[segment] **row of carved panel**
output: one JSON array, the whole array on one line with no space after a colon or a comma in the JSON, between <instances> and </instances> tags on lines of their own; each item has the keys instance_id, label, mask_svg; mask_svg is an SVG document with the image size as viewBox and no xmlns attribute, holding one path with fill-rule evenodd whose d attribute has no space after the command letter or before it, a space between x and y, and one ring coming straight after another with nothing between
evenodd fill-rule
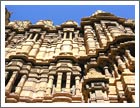
<instances>
[{"instance_id":1,"label":"row of carved panel","mask_svg":"<svg viewBox=\"0 0 140 108\"><path fill-rule=\"evenodd\" d=\"M109 100L103 100L106 102L118 102L118 97L115 96L119 96L120 100L119 102L133 102L135 101L134 96L135 96L134 91L135 87L134 84L134 73L132 73L126 65L120 58L119 56L116 56L117 65L114 64L114 70L109 72L108 68L107 66L103 67L104 71L96 69L96 68L90 66L94 62L89 62L85 74L87 74L82 78L81 75L81 68L77 65L73 65L71 61L67 60L60 60L57 64L53 63L51 63L49 67L47 66L35 66L34 69L30 63L25 63L24 64L22 60L14 60L8 63L6 63L6 70L5 74L6 84L6 94L7 102L11 102L24 101L26 100L22 94L24 95L24 92L33 92L31 96L27 96L27 98L31 98L33 98L28 101L26 102L33 102L33 100L32 99L38 100L36 96L40 90L39 95L37 96L42 96L42 101L40 100L42 103L45 96L46 95L50 96L50 95L61 92L66 92L69 94L73 95L77 95L81 94L81 89L82 80L84 78L85 81L82 83L87 87L83 90L85 91L89 89L88 93L92 94L90 92L95 92L96 89L99 90L105 91L107 93ZM88 97L89 99L85 99L85 102L101 102L97 100L99 99L93 101ZM128 51L126 51L126 55L131 57ZM45 102L49 102L50 100L48 97L45 101ZM89 81L91 81L89 86L89 84L85 84ZM87 98L85 95L89 95L90 94L85 94L84 93L85 98ZM40 95L40 91L41 92L42 95ZM111 73L111 72L115 72L116 73ZM82 94L80 97L81 97L82 100ZM35 83L35 85L33 84L31 83ZM121 73L117 72L120 71ZM114 74L113 76L111 75ZM32 88L35 87L37 88Z\"/></svg>"}]
</instances>

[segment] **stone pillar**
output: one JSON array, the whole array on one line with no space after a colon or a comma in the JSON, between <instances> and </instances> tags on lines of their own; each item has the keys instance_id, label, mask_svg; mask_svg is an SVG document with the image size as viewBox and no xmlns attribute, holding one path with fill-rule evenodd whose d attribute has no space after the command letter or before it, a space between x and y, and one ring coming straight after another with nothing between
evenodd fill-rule
<instances>
[{"instance_id":1,"label":"stone pillar","mask_svg":"<svg viewBox=\"0 0 140 108\"><path fill-rule=\"evenodd\" d=\"M80 80L80 77L78 76L75 77L76 90L76 95L80 95L80 86L79 88L80 84L79 86L80 82L79 84Z\"/></svg>"},{"instance_id":2,"label":"stone pillar","mask_svg":"<svg viewBox=\"0 0 140 108\"><path fill-rule=\"evenodd\" d=\"M58 73L57 81L56 92L60 92L61 90L62 77L62 73Z\"/></svg>"},{"instance_id":3,"label":"stone pillar","mask_svg":"<svg viewBox=\"0 0 140 108\"><path fill-rule=\"evenodd\" d=\"M116 56L116 59L118 63L118 69L123 72L124 70L125 68L126 70L126 67L125 63L121 60L120 56Z\"/></svg>"},{"instance_id":4,"label":"stone pillar","mask_svg":"<svg viewBox=\"0 0 140 108\"><path fill-rule=\"evenodd\" d=\"M109 41L113 41L112 37L111 36L111 35L106 27L106 24L102 22L101 24L107 37L108 42Z\"/></svg>"},{"instance_id":5,"label":"stone pillar","mask_svg":"<svg viewBox=\"0 0 140 108\"><path fill-rule=\"evenodd\" d=\"M35 41L37 41L38 34L36 33L33 39Z\"/></svg>"},{"instance_id":6,"label":"stone pillar","mask_svg":"<svg viewBox=\"0 0 140 108\"><path fill-rule=\"evenodd\" d=\"M108 68L108 66L105 66L104 68L105 76L107 77L111 77L112 76L109 71Z\"/></svg>"},{"instance_id":7,"label":"stone pillar","mask_svg":"<svg viewBox=\"0 0 140 108\"><path fill-rule=\"evenodd\" d=\"M25 76L24 74L21 78L21 79L16 88L15 93L19 95L25 82L27 78L26 74Z\"/></svg>"},{"instance_id":8,"label":"stone pillar","mask_svg":"<svg viewBox=\"0 0 140 108\"><path fill-rule=\"evenodd\" d=\"M115 73L115 76L116 78L119 77L118 69L117 68L116 64L113 64L114 69Z\"/></svg>"},{"instance_id":9,"label":"stone pillar","mask_svg":"<svg viewBox=\"0 0 140 108\"><path fill-rule=\"evenodd\" d=\"M28 40L30 40L33 35L32 32L27 39Z\"/></svg>"},{"instance_id":10,"label":"stone pillar","mask_svg":"<svg viewBox=\"0 0 140 108\"><path fill-rule=\"evenodd\" d=\"M86 43L86 48L87 54L91 54L96 53L96 49L95 51L96 47L95 45L96 43L94 39L93 40L94 34L94 32L92 26L84 26L84 33L85 37L86 41L85 39Z\"/></svg>"},{"instance_id":11,"label":"stone pillar","mask_svg":"<svg viewBox=\"0 0 140 108\"><path fill-rule=\"evenodd\" d=\"M49 76L49 81L48 81L46 94L49 95L51 95L51 90L53 86L53 84L54 76L52 75Z\"/></svg>"},{"instance_id":12,"label":"stone pillar","mask_svg":"<svg viewBox=\"0 0 140 108\"><path fill-rule=\"evenodd\" d=\"M69 32L69 38L72 39L72 32Z\"/></svg>"},{"instance_id":13,"label":"stone pillar","mask_svg":"<svg viewBox=\"0 0 140 108\"><path fill-rule=\"evenodd\" d=\"M67 73L66 84L66 91L69 92L70 92L70 87L71 77L71 73L69 72Z\"/></svg>"},{"instance_id":14,"label":"stone pillar","mask_svg":"<svg viewBox=\"0 0 140 108\"><path fill-rule=\"evenodd\" d=\"M16 79L16 77L18 73L17 71L14 71L7 85L6 86L5 91L7 96L9 94L13 86Z\"/></svg>"},{"instance_id":15,"label":"stone pillar","mask_svg":"<svg viewBox=\"0 0 140 108\"><path fill-rule=\"evenodd\" d=\"M123 57L125 61L126 66L129 67L130 66L128 58L124 55Z\"/></svg>"},{"instance_id":16,"label":"stone pillar","mask_svg":"<svg viewBox=\"0 0 140 108\"><path fill-rule=\"evenodd\" d=\"M111 35L107 29L104 29L107 36L108 41L112 42L113 40L112 36Z\"/></svg>"},{"instance_id":17,"label":"stone pillar","mask_svg":"<svg viewBox=\"0 0 140 108\"><path fill-rule=\"evenodd\" d=\"M130 62L129 61L130 65L132 61L132 64L136 62L135 61L134 57L130 54L130 50L125 50L125 54L128 58Z\"/></svg>"},{"instance_id":18,"label":"stone pillar","mask_svg":"<svg viewBox=\"0 0 140 108\"><path fill-rule=\"evenodd\" d=\"M67 32L64 32L64 37L62 38L66 39Z\"/></svg>"},{"instance_id":19,"label":"stone pillar","mask_svg":"<svg viewBox=\"0 0 140 108\"><path fill-rule=\"evenodd\" d=\"M129 50L125 50L125 55L123 56L125 60L126 66L132 71L134 71L135 67L135 57L134 57L131 55Z\"/></svg>"}]
</instances>

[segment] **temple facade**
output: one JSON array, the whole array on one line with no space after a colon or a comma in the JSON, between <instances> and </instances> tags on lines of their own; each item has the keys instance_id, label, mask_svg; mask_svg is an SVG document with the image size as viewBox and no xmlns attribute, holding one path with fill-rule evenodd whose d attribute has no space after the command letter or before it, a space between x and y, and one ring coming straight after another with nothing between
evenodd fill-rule
<instances>
[{"instance_id":1,"label":"temple facade","mask_svg":"<svg viewBox=\"0 0 140 108\"><path fill-rule=\"evenodd\" d=\"M135 25L134 20L122 18L116 16L110 13L98 10L93 14L91 16L82 18L81 20L80 27L74 20L69 20L65 22L58 26L54 25L51 20L39 20L36 24L32 24L29 20L23 21L9 21L10 14L6 9L5 26L5 102L8 103L54 103L58 102L75 103L135 103Z\"/></svg>"}]
</instances>

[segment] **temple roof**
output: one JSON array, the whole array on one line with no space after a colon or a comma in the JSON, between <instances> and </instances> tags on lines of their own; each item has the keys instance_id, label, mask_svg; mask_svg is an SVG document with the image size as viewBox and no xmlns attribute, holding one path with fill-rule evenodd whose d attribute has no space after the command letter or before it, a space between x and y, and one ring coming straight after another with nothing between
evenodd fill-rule
<instances>
[{"instance_id":1,"label":"temple roof","mask_svg":"<svg viewBox=\"0 0 140 108\"><path fill-rule=\"evenodd\" d=\"M94 17L99 16L115 16L115 15L101 10L97 10L96 12L91 15L92 16Z\"/></svg>"}]
</instances>

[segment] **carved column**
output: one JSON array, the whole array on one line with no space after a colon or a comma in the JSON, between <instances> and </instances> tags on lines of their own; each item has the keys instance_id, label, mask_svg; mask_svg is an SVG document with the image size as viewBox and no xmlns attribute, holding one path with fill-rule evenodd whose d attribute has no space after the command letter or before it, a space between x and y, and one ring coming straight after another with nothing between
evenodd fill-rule
<instances>
[{"instance_id":1,"label":"carved column","mask_svg":"<svg viewBox=\"0 0 140 108\"><path fill-rule=\"evenodd\" d=\"M135 61L134 57L130 54L130 50L125 50L125 54L128 58L130 62L128 63L133 64L135 63Z\"/></svg>"},{"instance_id":2,"label":"carved column","mask_svg":"<svg viewBox=\"0 0 140 108\"><path fill-rule=\"evenodd\" d=\"M71 73L69 72L67 73L66 84L66 91L69 92L70 92L70 87L71 77Z\"/></svg>"},{"instance_id":3,"label":"carved column","mask_svg":"<svg viewBox=\"0 0 140 108\"><path fill-rule=\"evenodd\" d=\"M30 40L33 35L32 32L27 39L28 40Z\"/></svg>"},{"instance_id":4,"label":"carved column","mask_svg":"<svg viewBox=\"0 0 140 108\"><path fill-rule=\"evenodd\" d=\"M118 66L119 70L123 72L124 70L125 68L126 70L126 67L125 63L121 60L120 56L116 56L116 59L118 63Z\"/></svg>"},{"instance_id":5,"label":"carved column","mask_svg":"<svg viewBox=\"0 0 140 108\"><path fill-rule=\"evenodd\" d=\"M35 41L37 41L38 34L36 33L33 39Z\"/></svg>"},{"instance_id":6,"label":"carved column","mask_svg":"<svg viewBox=\"0 0 140 108\"><path fill-rule=\"evenodd\" d=\"M95 43L96 45L96 43L94 39L93 40L94 36L94 32L92 26L84 26L84 33L85 37L86 41L85 39L86 43L86 46L87 54L94 53L97 51L95 50L96 48Z\"/></svg>"},{"instance_id":7,"label":"carved column","mask_svg":"<svg viewBox=\"0 0 140 108\"><path fill-rule=\"evenodd\" d=\"M112 76L109 71L108 68L108 66L105 66L104 68L105 76L107 77L111 77Z\"/></svg>"},{"instance_id":8,"label":"carved column","mask_svg":"<svg viewBox=\"0 0 140 108\"><path fill-rule=\"evenodd\" d=\"M61 90L62 77L62 73L58 73L57 81L56 92L60 92Z\"/></svg>"},{"instance_id":9,"label":"carved column","mask_svg":"<svg viewBox=\"0 0 140 108\"><path fill-rule=\"evenodd\" d=\"M48 81L46 94L49 95L51 95L51 90L53 86L53 84L54 76L52 75L49 76L49 81Z\"/></svg>"},{"instance_id":10,"label":"carved column","mask_svg":"<svg viewBox=\"0 0 140 108\"><path fill-rule=\"evenodd\" d=\"M116 64L113 64L115 75L116 78L119 77L118 70Z\"/></svg>"},{"instance_id":11,"label":"carved column","mask_svg":"<svg viewBox=\"0 0 140 108\"><path fill-rule=\"evenodd\" d=\"M15 93L19 95L25 82L27 78L26 74L25 76L24 74L21 78L21 79L16 88Z\"/></svg>"},{"instance_id":12,"label":"carved column","mask_svg":"<svg viewBox=\"0 0 140 108\"><path fill-rule=\"evenodd\" d=\"M111 35L106 27L106 24L102 22L101 24L107 37L107 40L112 41L113 40L111 36Z\"/></svg>"},{"instance_id":13,"label":"carved column","mask_svg":"<svg viewBox=\"0 0 140 108\"><path fill-rule=\"evenodd\" d=\"M111 35L107 29L104 29L107 36L107 38L111 43L113 40L113 39Z\"/></svg>"},{"instance_id":14,"label":"carved column","mask_svg":"<svg viewBox=\"0 0 140 108\"><path fill-rule=\"evenodd\" d=\"M80 82L79 84L80 80L80 77L78 76L75 77L76 87L76 95L80 95L80 86L79 88L80 84L79 86Z\"/></svg>"},{"instance_id":15,"label":"carved column","mask_svg":"<svg viewBox=\"0 0 140 108\"><path fill-rule=\"evenodd\" d=\"M124 57L123 55L127 68L129 68L132 72L135 68L135 58L132 56L131 55L129 49L128 52L126 50Z\"/></svg>"},{"instance_id":16,"label":"carved column","mask_svg":"<svg viewBox=\"0 0 140 108\"><path fill-rule=\"evenodd\" d=\"M68 32L64 32L64 37L62 38L66 39L67 33Z\"/></svg>"},{"instance_id":17,"label":"carved column","mask_svg":"<svg viewBox=\"0 0 140 108\"><path fill-rule=\"evenodd\" d=\"M69 32L69 36L71 40L72 38L72 32Z\"/></svg>"},{"instance_id":18,"label":"carved column","mask_svg":"<svg viewBox=\"0 0 140 108\"><path fill-rule=\"evenodd\" d=\"M7 85L6 84L5 92L6 90L6 95L9 94L11 90L16 79L16 77L18 73L17 71L14 71Z\"/></svg>"},{"instance_id":19,"label":"carved column","mask_svg":"<svg viewBox=\"0 0 140 108\"><path fill-rule=\"evenodd\" d=\"M123 57L125 61L126 66L129 67L130 66L128 58L124 55Z\"/></svg>"}]
</instances>

